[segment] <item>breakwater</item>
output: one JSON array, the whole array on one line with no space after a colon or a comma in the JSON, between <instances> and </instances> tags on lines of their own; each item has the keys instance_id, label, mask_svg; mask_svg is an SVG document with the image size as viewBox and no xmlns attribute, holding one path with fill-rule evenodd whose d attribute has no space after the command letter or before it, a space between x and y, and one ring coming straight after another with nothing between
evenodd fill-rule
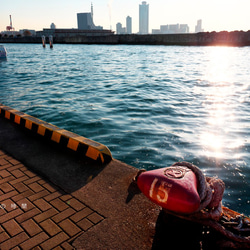
<instances>
[{"instance_id":1,"label":"breakwater","mask_svg":"<svg viewBox=\"0 0 250 250\"><path fill-rule=\"evenodd\" d=\"M231 32L223 31L221 32L204 32L200 33L180 34L159 34L137 35L139 34L122 35L90 36L78 35L72 36L62 35L54 37L54 43L67 44L120 44L143 45L171 45L194 46L250 46L250 31L245 32L241 31L237 31ZM41 36L37 37L0 37L0 43L41 43Z\"/></svg>"}]
</instances>

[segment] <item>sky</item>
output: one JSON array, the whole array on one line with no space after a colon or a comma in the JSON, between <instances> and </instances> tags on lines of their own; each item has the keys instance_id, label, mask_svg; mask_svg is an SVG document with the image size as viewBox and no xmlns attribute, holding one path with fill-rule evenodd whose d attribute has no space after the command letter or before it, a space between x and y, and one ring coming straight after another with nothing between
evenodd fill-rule
<instances>
[{"instance_id":1,"label":"sky","mask_svg":"<svg viewBox=\"0 0 250 250\"><path fill-rule=\"evenodd\" d=\"M51 23L55 23L57 28L77 28L77 13L86 12L91 12L91 2L93 3L94 11L94 23L101 26L105 29L109 29L116 30L116 25L119 21L125 28L126 24L126 16L132 17L132 32L137 33L139 29L139 5L143 1L133 0L68 0L0 0L0 31L4 31L9 23L9 15L12 15L12 22L15 30L26 29L42 30L44 28L49 28ZM202 19L202 24L204 31L228 31L241 30L246 31L250 30L250 0L147 0L149 7L149 32L151 33L152 29L159 29L160 25L173 24L189 24L190 32L194 32L196 23L198 19Z\"/></svg>"}]
</instances>

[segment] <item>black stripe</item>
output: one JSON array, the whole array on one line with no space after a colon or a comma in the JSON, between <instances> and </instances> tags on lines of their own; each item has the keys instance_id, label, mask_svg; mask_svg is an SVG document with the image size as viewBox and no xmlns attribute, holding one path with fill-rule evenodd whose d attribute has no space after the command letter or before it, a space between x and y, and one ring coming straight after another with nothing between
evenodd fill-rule
<instances>
[{"instance_id":1,"label":"black stripe","mask_svg":"<svg viewBox=\"0 0 250 250\"><path fill-rule=\"evenodd\" d=\"M38 129L38 125L34 123L32 123L32 127L31 130L36 133L37 133Z\"/></svg>"},{"instance_id":2,"label":"black stripe","mask_svg":"<svg viewBox=\"0 0 250 250\"><path fill-rule=\"evenodd\" d=\"M49 139L50 140L52 136L53 131L51 131L48 129L45 130L44 138Z\"/></svg>"},{"instance_id":3,"label":"black stripe","mask_svg":"<svg viewBox=\"0 0 250 250\"><path fill-rule=\"evenodd\" d=\"M69 139L69 138L66 137L62 135L61 136L59 144L64 147L67 147Z\"/></svg>"},{"instance_id":4,"label":"black stripe","mask_svg":"<svg viewBox=\"0 0 250 250\"><path fill-rule=\"evenodd\" d=\"M21 117L20 124L21 127L25 127L26 120L25 119Z\"/></svg>"},{"instance_id":5,"label":"black stripe","mask_svg":"<svg viewBox=\"0 0 250 250\"><path fill-rule=\"evenodd\" d=\"M112 159L112 157L111 156L106 154L102 154L104 159L104 163L106 163L107 161L107 163L111 161Z\"/></svg>"},{"instance_id":6,"label":"black stripe","mask_svg":"<svg viewBox=\"0 0 250 250\"><path fill-rule=\"evenodd\" d=\"M5 117L5 110L1 109L1 111L0 115L3 117Z\"/></svg>"},{"instance_id":7,"label":"black stripe","mask_svg":"<svg viewBox=\"0 0 250 250\"><path fill-rule=\"evenodd\" d=\"M13 113L10 113L10 121L14 122L15 116Z\"/></svg>"},{"instance_id":8,"label":"black stripe","mask_svg":"<svg viewBox=\"0 0 250 250\"><path fill-rule=\"evenodd\" d=\"M77 152L81 155L86 155L87 151L89 147L90 146L80 143L79 144L77 150Z\"/></svg>"}]
</instances>

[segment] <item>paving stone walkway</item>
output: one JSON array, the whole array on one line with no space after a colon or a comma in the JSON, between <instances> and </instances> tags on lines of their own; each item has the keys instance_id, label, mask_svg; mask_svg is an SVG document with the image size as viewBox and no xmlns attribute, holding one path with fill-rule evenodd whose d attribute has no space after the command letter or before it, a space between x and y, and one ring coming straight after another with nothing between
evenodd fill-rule
<instances>
[{"instance_id":1,"label":"paving stone walkway","mask_svg":"<svg viewBox=\"0 0 250 250\"><path fill-rule=\"evenodd\" d=\"M90 208L70 194L65 192L61 189L42 177L30 170L21 163L0 149L0 250L9 249L74 249L71 244L72 241L92 227L105 219L102 215Z\"/></svg>"}]
</instances>

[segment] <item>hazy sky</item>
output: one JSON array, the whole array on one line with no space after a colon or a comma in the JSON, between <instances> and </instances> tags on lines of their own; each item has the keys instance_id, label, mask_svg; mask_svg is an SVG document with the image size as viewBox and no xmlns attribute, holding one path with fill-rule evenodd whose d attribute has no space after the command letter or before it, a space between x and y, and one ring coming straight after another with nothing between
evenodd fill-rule
<instances>
[{"instance_id":1,"label":"hazy sky","mask_svg":"<svg viewBox=\"0 0 250 250\"><path fill-rule=\"evenodd\" d=\"M94 10L94 21L95 25L100 25L107 29L116 30L116 23L120 21L124 27L126 24L126 18L128 15L132 17L132 32L137 33L139 29L139 4L143 1L133 0L69 0L0 0L1 5L0 12L0 31L3 31L9 23L9 15L12 14L13 26L17 30L26 28L29 29L41 30L44 28L49 28L51 23L54 22L58 28L77 28L77 18L76 14L80 12L90 12L91 2L93 2ZM182 24L188 24L192 33L198 19L202 19L203 23L203 27L205 31L219 31L226 30L230 31L237 30L250 30L250 0L151 0L146 2L149 4L149 28L150 34L152 29L159 29L160 25L173 24L179 23Z\"/></svg>"}]
</instances>

